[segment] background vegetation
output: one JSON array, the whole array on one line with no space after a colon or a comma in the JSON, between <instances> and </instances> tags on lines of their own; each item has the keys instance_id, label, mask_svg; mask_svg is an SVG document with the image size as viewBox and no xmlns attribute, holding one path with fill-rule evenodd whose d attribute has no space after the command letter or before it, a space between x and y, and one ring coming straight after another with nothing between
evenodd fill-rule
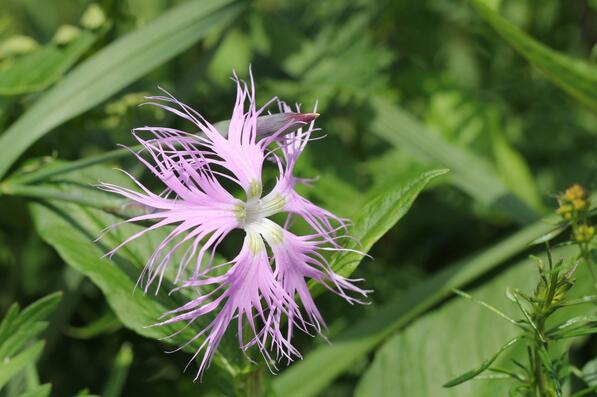
<instances>
[{"instance_id":1,"label":"background vegetation","mask_svg":"<svg viewBox=\"0 0 597 397\"><path fill-rule=\"evenodd\" d=\"M21 357L22 365L8 370L0 365L0 386L6 396L33 395L57 395L152 396L249 394L251 381L261 381L271 396L506 396L510 383L474 381L448 390L440 385L485 360L517 331L508 323L452 294L451 288L465 289L514 316L517 309L505 298L506 287L533 288L537 274L527 254L543 252L527 244L554 227L555 195L574 182L594 189L597 175L597 2L593 0L393 0L322 1L144 0L3 0L0 9L0 209L0 310L8 319L0 329L0 358ZM261 367L248 367L224 348L231 370L218 358L201 383L193 383L193 365L182 375L189 353L164 354L169 345L154 340L168 333L144 327L174 302L131 292L136 273L125 269L141 265L151 250L151 241L133 248L114 263L99 259L106 247L91 242L114 219L119 207L90 186L100 180L117 180L116 166L142 172L131 158L112 151L120 144L133 144L129 129L148 124L175 125L180 122L152 108L136 106L161 85L214 121L228 119L235 91L229 78L233 69L246 78L251 64L261 104L274 95L309 110L318 102L319 125L327 137L310 145L301 165L301 173L321 176L315 187L306 191L313 200L342 215L357 218L355 231L371 248L373 260L345 261L341 271L363 278L373 291L371 306L353 307L326 293L318 296L333 345L304 336L299 342L306 359L273 376ZM571 361L581 369L597 355L594 338L584 338L571 347ZM17 301L22 307L54 291L62 291L62 299L54 294L20 317L8 308ZM591 288L590 276L578 275L578 294ZM429 185L397 227L393 227L428 181ZM44 317L51 324L37 338L46 344L29 342L45 328ZM565 246L553 252L559 257L571 253ZM232 255L236 246L231 242L221 254ZM422 172L450 168L448 175ZM505 362L521 352L514 351L500 359ZM566 393L579 387L574 381L567 385ZM76 170L64 174L70 163Z\"/></svg>"}]
</instances>

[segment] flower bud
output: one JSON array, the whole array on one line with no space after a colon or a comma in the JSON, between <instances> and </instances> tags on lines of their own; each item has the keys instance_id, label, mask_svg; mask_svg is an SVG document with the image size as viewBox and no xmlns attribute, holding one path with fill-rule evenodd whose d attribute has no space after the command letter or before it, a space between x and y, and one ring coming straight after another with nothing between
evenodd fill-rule
<instances>
[{"instance_id":1,"label":"flower bud","mask_svg":"<svg viewBox=\"0 0 597 397\"><path fill-rule=\"evenodd\" d=\"M595 235L595 229L593 226L585 225L587 224L582 224L577 227L574 234L575 240L580 243L587 242L591 241L592 239Z\"/></svg>"}]
</instances>

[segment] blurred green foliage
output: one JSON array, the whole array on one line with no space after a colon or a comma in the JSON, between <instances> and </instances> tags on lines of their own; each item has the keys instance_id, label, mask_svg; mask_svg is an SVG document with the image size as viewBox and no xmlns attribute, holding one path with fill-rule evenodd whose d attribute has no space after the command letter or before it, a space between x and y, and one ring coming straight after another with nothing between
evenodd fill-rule
<instances>
[{"instance_id":1,"label":"blurred green foliage","mask_svg":"<svg viewBox=\"0 0 597 397\"><path fill-rule=\"evenodd\" d=\"M597 50L597 3L593 0L454 0L321 0L231 2L186 30L169 22L154 29L168 55L142 35L124 43L139 44L143 54L127 54L128 46L120 47L122 60L101 70L102 76L76 80L82 64L94 64L100 54L188 2L171 0L3 0L0 9L0 135L11 129L22 143L17 150L5 138L0 153L9 176L38 170L68 160L87 158L133 142L129 129L154 123L182 127L180 121L150 107L136 106L161 85L214 121L228 119L235 89L229 78L233 70L246 79L251 64L260 103L274 96L322 114L317 123L327 138L313 142L299 164L301 175L321 177L305 194L341 216L354 216L368 201L432 168L451 168L451 173L432 182L397 228L390 229L355 271L374 292L371 306L353 307L323 293L317 300L330 324L328 335L333 343L356 337L349 332L355 324L368 323L367 331L381 336L375 343L359 344L359 354L331 360L338 365L328 377L300 395L344 396L349 395L412 396L426 386L430 397L496 395L480 388L440 390L447 378L479 362L513 331L456 302L441 305L452 287L474 284L488 303L500 299L506 284L529 289L534 283L524 262L496 277L492 277L533 250L525 246L551 225L526 226L555 207L554 195L575 182L594 189L597 176L597 116L594 112ZM48 226L54 219L41 217L47 205L0 192L0 313L6 313L14 301L25 305L58 289L65 294L42 337L47 341L35 371L22 376L35 385L51 383L53 396L100 394L115 396L220 395L231 392L229 376L214 365L200 383L192 383L194 367L181 374L189 357L186 353L164 354L167 345L131 332L130 327L147 336L158 337L143 327L158 310L149 302L147 318L126 318L113 299L107 302L107 286L93 276L94 267L65 265L69 251ZM277 377L266 374L268 390L284 395L294 376L293 365ZM595 339L587 339L571 355L580 368L597 355ZM84 249L79 235L60 228L81 255L99 259L103 247ZM326 342L305 336L297 338L302 352L318 354ZM133 76L125 66L147 56L147 69ZM49 94L63 89L63 82L84 102L67 95L54 102ZM189 41L174 51L164 28ZM70 214L93 224L93 210L74 208ZM140 173L131 157L107 162ZM105 175L105 166L83 180L83 190ZM15 381L1 393L17 397L22 390ZM382 313L393 313L395 321L370 322ZM308 355L302 367L319 364ZM405 298L411 307L391 306ZM233 255L235 247L231 243L222 254ZM517 240L506 239L521 227Z\"/></svg>"}]
</instances>

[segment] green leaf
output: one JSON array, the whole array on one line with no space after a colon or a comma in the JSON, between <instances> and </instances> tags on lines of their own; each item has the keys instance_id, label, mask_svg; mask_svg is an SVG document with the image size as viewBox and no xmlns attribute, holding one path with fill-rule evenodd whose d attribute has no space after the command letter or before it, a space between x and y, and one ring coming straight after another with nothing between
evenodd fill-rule
<instances>
[{"instance_id":1,"label":"green leaf","mask_svg":"<svg viewBox=\"0 0 597 397\"><path fill-rule=\"evenodd\" d=\"M514 25L499 15L495 10L488 6L486 0L469 0L484 19L488 23L514 48L529 61L543 71L546 76L578 100L593 110L597 112L597 67L585 61L567 56L549 48L529 36Z\"/></svg>"},{"instance_id":2,"label":"green leaf","mask_svg":"<svg viewBox=\"0 0 597 397\"><path fill-rule=\"evenodd\" d=\"M338 376L350 368L353 364L372 350L386 338L412 321L418 316L452 295L452 288L459 288L494 269L508 259L526 249L528 242L547 232L550 228L549 223L555 218L553 216L525 228L492 247L469 259L452 264L424 282L380 308L371 315L359 322L351 324L350 328L333 340L331 345L317 348L304 358L276 377L273 383L274 390L280 395L291 397L305 397L318 395ZM405 395L425 395L418 392ZM470 362L469 368L474 366L477 362ZM492 350L483 353L486 357ZM441 385L442 381L438 379L437 386Z\"/></svg>"},{"instance_id":3,"label":"green leaf","mask_svg":"<svg viewBox=\"0 0 597 397\"><path fill-rule=\"evenodd\" d=\"M206 325L204 320L195 322L189 326L175 325L152 327L165 312L181 306L189 297L178 294L168 295L172 285L166 279L158 293L151 292L146 294L139 288L135 288L140 273L153 250L169 231L158 231L128 244L116 253L110 260L101 256L143 227L136 225L124 224L115 230L104 235L100 241L95 241L106 227L122 220L101 210L83 207L75 204L58 201L52 201L46 204L36 203L31 205L32 216L37 230L42 239L55 248L58 253L66 263L86 276L102 291L110 306L124 326L143 336L154 339L163 339L168 343L179 346L184 345ZM106 167L98 166L67 175L73 181L65 180L51 185L55 190L65 193L76 192L106 199L112 196L96 189L84 187L101 180L114 182L127 187L131 182ZM237 344L229 343L226 339L222 342L213 362L233 375L239 370L233 366L242 361ZM197 340L185 346L184 351L195 353L201 341ZM230 356L235 360L234 364L229 361ZM181 332L169 338L177 331Z\"/></svg>"},{"instance_id":4,"label":"green leaf","mask_svg":"<svg viewBox=\"0 0 597 397\"><path fill-rule=\"evenodd\" d=\"M50 44L15 60L9 67L0 70L0 95L16 95L40 91L46 88L57 80L91 47L95 40L95 35L90 32L83 31L79 34L75 40L68 44L64 49L55 44Z\"/></svg>"},{"instance_id":5,"label":"green leaf","mask_svg":"<svg viewBox=\"0 0 597 397\"><path fill-rule=\"evenodd\" d=\"M580 335L577 333L580 332L597 333L597 315L591 315L585 315L575 316L556 326L550 329L545 332L546 336L552 339L557 339Z\"/></svg>"},{"instance_id":6,"label":"green leaf","mask_svg":"<svg viewBox=\"0 0 597 397\"><path fill-rule=\"evenodd\" d=\"M47 323L43 320L55 309L61 298L62 293L54 293L38 300L19 313L18 306L13 305L4 319L0 327L0 362L7 359L23 347L28 342L41 332L47 327Z\"/></svg>"},{"instance_id":7,"label":"green leaf","mask_svg":"<svg viewBox=\"0 0 597 397\"><path fill-rule=\"evenodd\" d=\"M116 397L120 396L131 364L133 360L133 352L129 343L123 344L114 361L113 366L103 392L102 397Z\"/></svg>"},{"instance_id":8,"label":"green leaf","mask_svg":"<svg viewBox=\"0 0 597 397\"><path fill-rule=\"evenodd\" d=\"M123 326L112 310L107 310L104 314L93 321L91 323L81 327L75 327L71 326L64 332L70 337L78 339L91 339L103 334L106 334L114 332Z\"/></svg>"},{"instance_id":9,"label":"green leaf","mask_svg":"<svg viewBox=\"0 0 597 397\"><path fill-rule=\"evenodd\" d=\"M581 397L590 396L595 391L597 391L597 386L591 386L593 387L586 388L582 390L571 395L570 397Z\"/></svg>"},{"instance_id":10,"label":"green leaf","mask_svg":"<svg viewBox=\"0 0 597 397\"><path fill-rule=\"evenodd\" d=\"M412 116L397 106L380 97L376 97L371 100L376 113L372 129L376 135L392 144L405 150L421 162L449 168L452 183L464 191L480 203L498 210L520 224L526 224L537 219L537 216L528 204L522 201L509 190L486 161L452 144L439 135L430 131Z\"/></svg>"},{"instance_id":11,"label":"green leaf","mask_svg":"<svg viewBox=\"0 0 597 397\"><path fill-rule=\"evenodd\" d=\"M101 102L145 74L186 49L212 29L230 21L241 9L241 3L230 0L192 0L175 7L152 22L114 42L80 65L66 76L64 80L46 93L0 137L0 148L4 148L0 157L0 179L4 176L9 168L25 150L46 133L66 121L82 113Z\"/></svg>"},{"instance_id":12,"label":"green leaf","mask_svg":"<svg viewBox=\"0 0 597 397\"><path fill-rule=\"evenodd\" d=\"M535 180L531 172L527 163L520 153L510 146L504 137L501 131L493 130L492 135L493 149L496 166L500 176L510 189L514 193L535 209L542 209L543 207Z\"/></svg>"},{"instance_id":13,"label":"green leaf","mask_svg":"<svg viewBox=\"0 0 597 397\"><path fill-rule=\"evenodd\" d=\"M507 341L519 335L521 331L483 307L461 299L454 299L419 319L405 330L389 338L378 351L373 362L358 384L355 396L413 396L454 397L506 396L513 381L467 382L451 389L441 388L444 381L472 367L477 367L483 360L492 355ZM473 295L496 306L510 317L520 318L521 314L517 306L507 298L505 292L507 288L515 288L527 291L534 288L539 277L533 259L526 259L513 264L507 271L491 278L486 284L475 289ZM524 363L526 351L522 342L500 356L494 363L498 368L515 369L511 361L514 357ZM592 289L592 281L587 269L579 269L577 294ZM574 248L564 247L553 251L554 256L567 257L575 252ZM578 311L591 312L590 304ZM568 316L569 312L562 314Z\"/></svg>"},{"instance_id":14,"label":"green leaf","mask_svg":"<svg viewBox=\"0 0 597 397\"><path fill-rule=\"evenodd\" d=\"M42 298L20 311L17 304L12 305L3 319L0 325L0 388L26 368L32 366L39 357L44 346L44 342L38 342L32 345L29 344L36 336L46 329L48 323L44 319L52 313L61 299L62 294L58 292ZM21 351L26 345L30 345L29 347L23 351Z\"/></svg>"},{"instance_id":15,"label":"green leaf","mask_svg":"<svg viewBox=\"0 0 597 397\"><path fill-rule=\"evenodd\" d=\"M502 346L493 356L486 360L477 368L470 370L463 374L449 381L442 386L445 387L453 387L460 384L472 379L486 370L492 365L499 356L502 353L513 345L517 342L521 340L521 337L515 337Z\"/></svg>"},{"instance_id":16,"label":"green leaf","mask_svg":"<svg viewBox=\"0 0 597 397\"><path fill-rule=\"evenodd\" d=\"M560 235L563 231L567 229L569 225L566 223L561 223L561 224L529 243L529 245L536 245L543 244L550 241Z\"/></svg>"},{"instance_id":17,"label":"green leaf","mask_svg":"<svg viewBox=\"0 0 597 397\"><path fill-rule=\"evenodd\" d=\"M19 397L47 397L50 395L51 389L52 388L50 384L43 384L25 392L19 395Z\"/></svg>"},{"instance_id":18,"label":"green leaf","mask_svg":"<svg viewBox=\"0 0 597 397\"><path fill-rule=\"evenodd\" d=\"M15 356L4 360L0 364L0 389L13 377L29 365L33 364L40 356L44 346L44 341L38 341L27 349Z\"/></svg>"},{"instance_id":19,"label":"green leaf","mask_svg":"<svg viewBox=\"0 0 597 397\"><path fill-rule=\"evenodd\" d=\"M349 234L357 240L346 248L354 249L366 254L375 243L393 227L408 211L419 194L431 180L448 172L444 168L423 173L400 185L394 186L365 203L363 207L354 215L353 223ZM336 256L332 260L332 267L338 273L344 276L350 275L360 263L363 255L356 252L346 252Z\"/></svg>"},{"instance_id":20,"label":"green leaf","mask_svg":"<svg viewBox=\"0 0 597 397\"><path fill-rule=\"evenodd\" d=\"M597 358L591 360L584 365L582 369L582 379L588 386L593 387L597 387Z\"/></svg>"}]
</instances>

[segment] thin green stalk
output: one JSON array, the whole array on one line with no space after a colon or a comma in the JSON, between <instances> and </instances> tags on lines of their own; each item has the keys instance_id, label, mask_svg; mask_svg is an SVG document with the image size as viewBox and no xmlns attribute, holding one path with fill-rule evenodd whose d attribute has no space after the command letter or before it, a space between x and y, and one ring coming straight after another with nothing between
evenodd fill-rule
<instances>
[{"instance_id":1,"label":"thin green stalk","mask_svg":"<svg viewBox=\"0 0 597 397\"><path fill-rule=\"evenodd\" d=\"M265 382L265 378L264 369L261 365L255 369L247 373L240 376L237 381L235 386L235 393L237 397L263 397L266 395Z\"/></svg>"},{"instance_id":2,"label":"thin green stalk","mask_svg":"<svg viewBox=\"0 0 597 397\"><path fill-rule=\"evenodd\" d=\"M537 338L533 345L533 355L535 360L534 364L535 368L535 390L538 392L537 397L549 397L548 390L546 383L546 378L544 372L544 367L541 360L539 351L542 347L546 349L546 343ZM542 335L544 331L544 318L536 320L537 324L538 332Z\"/></svg>"},{"instance_id":3,"label":"thin green stalk","mask_svg":"<svg viewBox=\"0 0 597 397\"><path fill-rule=\"evenodd\" d=\"M592 276L595 288L597 291L597 273L596 275L595 270L593 267L594 263L593 265L592 257L589 250L585 247L581 247L581 256L589 269L591 276Z\"/></svg>"},{"instance_id":4,"label":"thin green stalk","mask_svg":"<svg viewBox=\"0 0 597 397\"><path fill-rule=\"evenodd\" d=\"M551 308L552 303L549 297L540 307L536 308L533 314L533 321L535 325L535 332L533 335L533 339L529 344L529 355L532 377L529 378L529 387L534 397L557 397L556 386L549 381L549 376L546 376L546 369L541 358L541 350L548 351L548 340L544 337L546 320ZM551 280L549 288L556 287Z\"/></svg>"}]
</instances>

